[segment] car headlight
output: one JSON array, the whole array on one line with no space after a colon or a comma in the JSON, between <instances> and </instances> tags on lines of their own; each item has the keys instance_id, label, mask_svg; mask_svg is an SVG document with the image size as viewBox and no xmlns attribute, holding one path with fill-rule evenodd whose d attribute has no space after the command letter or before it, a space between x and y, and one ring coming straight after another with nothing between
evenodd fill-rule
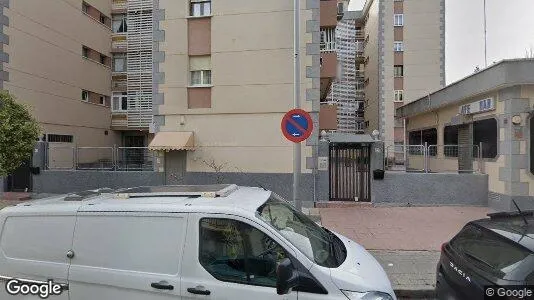
<instances>
[{"instance_id":1,"label":"car headlight","mask_svg":"<svg viewBox=\"0 0 534 300\"><path fill-rule=\"evenodd\" d=\"M374 291L368 292L358 292L348 291L342 290L343 294L349 298L347 299L354 300L393 300L392 296L386 293Z\"/></svg>"}]
</instances>

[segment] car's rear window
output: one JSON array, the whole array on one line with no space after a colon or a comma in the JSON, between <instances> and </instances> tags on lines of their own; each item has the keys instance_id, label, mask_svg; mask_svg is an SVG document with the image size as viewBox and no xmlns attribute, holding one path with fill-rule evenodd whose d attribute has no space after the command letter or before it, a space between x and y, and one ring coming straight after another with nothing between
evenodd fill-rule
<instances>
[{"instance_id":1,"label":"car's rear window","mask_svg":"<svg viewBox=\"0 0 534 300\"><path fill-rule=\"evenodd\" d=\"M520 265L525 258L531 254L529 250L518 244L510 242L494 233L468 224L456 237L451 240L450 245L454 250L478 267L493 273L501 277L510 272Z\"/></svg>"}]
</instances>

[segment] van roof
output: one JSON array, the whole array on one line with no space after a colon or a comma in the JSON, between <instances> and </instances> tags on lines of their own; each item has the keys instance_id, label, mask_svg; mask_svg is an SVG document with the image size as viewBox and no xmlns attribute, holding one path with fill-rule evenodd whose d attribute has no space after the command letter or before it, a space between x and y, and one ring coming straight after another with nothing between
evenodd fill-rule
<instances>
[{"instance_id":1,"label":"van roof","mask_svg":"<svg viewBox=\"0 0 534 300\"><path fill-rule=\"evenodd\" d=\"M270 197L271 192L261 188L249 187L239 187L235 185L191 185L184 186L138 187L113 191L108 189L87 191L79 193L25 202L12 207L5 208L2 212L6 212L10 214L28 214L43 213L52 214L57 213L64 214L80 212L106 212L117 211L140 212L159 212L163 213L182 212L235 213L240 210L242 214L255 214L256 210Z\"/></svg>"}]
</instances>

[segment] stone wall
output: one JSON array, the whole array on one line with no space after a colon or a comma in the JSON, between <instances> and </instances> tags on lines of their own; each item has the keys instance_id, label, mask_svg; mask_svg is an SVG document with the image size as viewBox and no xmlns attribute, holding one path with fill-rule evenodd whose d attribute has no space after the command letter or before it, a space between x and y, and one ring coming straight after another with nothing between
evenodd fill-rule
<instances>
[{"instance_id":1,"label":"stone wall","mask_svg":"<svg viewBox=\"0 0 534 300\"><path fill-rule=\"evenodd\" d=\"M165 177L163 172L128 172L94 171L43 171L38 175L32 175L34 193L48 193L61 194L99 188L120 188L140 186L146 186L163 185Z\"/></svg>"},{"instance_id":2,"label":"stone wall","mask_svg":"<svg viewBox=\"0 0 534 300\"><path fill-rule=\"evenodd\" d=\"M374 180L372 183L372 202L378 205L406 205L408 204L416 206L425 205L465 205L488 206L488 176L481 174L450 174L418 173L404 173L386 172L384 180Z\"/></svg>"}]
</instances>

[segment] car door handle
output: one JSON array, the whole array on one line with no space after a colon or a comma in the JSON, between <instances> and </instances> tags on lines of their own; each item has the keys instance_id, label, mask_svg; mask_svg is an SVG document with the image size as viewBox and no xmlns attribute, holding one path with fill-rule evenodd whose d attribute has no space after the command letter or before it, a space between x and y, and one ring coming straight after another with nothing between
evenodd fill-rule
<instances>
[{"instance_id":1,"label":"car door handle","mask_svg":"<svg viewBox=\"0 0 534 300\"><path fill-rule=\"evenodd\" d=\"M169 284L168 282L164 281L159 281L161 282L157 282L151 283L151 287L156 289L165 290L173 290L174 288L174 286Z\"/></svg>"},{"instance_id":2,"label":"car door handle","mask_svg":"<svg viewBox=\"0 0 534 300\"><path fill-rule=\"evenodd\" d=\"M211 291L207 290L203 287L202 286L198 286L194 288L188 288L187 290L189 293L201 295L210 295L211 293Z\"/></svg>"}]
</instances>

